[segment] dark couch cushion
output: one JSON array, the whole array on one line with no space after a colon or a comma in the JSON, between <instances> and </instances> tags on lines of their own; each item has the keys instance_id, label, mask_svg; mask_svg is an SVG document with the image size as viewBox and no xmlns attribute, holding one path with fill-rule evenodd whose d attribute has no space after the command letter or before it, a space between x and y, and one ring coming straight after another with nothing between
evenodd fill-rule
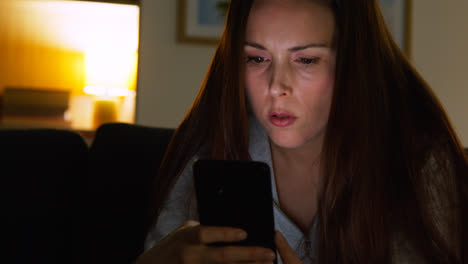
<instances>
[{"instance_id":1,"label":"dark couch cushion","mask_svg":"<svg viewBox=\"0 0 468 264\"><path fill-rule=\"evenodd\" d=\"M45 129L43 130L0 130L0 160L1 172L2 199L5 204L2 211L2 218L6 220L2 227L2 238L7 246L2 259L11 259L13 263L73 263L70 258L76 254L80 254L80 244L77 239L76 231L80 225L78 209L82 200L85 187L87 157L88 147L78 134L70 131Z\"/></svg>"},{"instance_id":2,"label":"dark couch cushion","mask_svg":"<svg viewBox=\"0 0 468 264\"><path fill-rule=\"evenodd\" d=\"M96 263L131 263L143 250L143 244L146 235L144 229L152 183L164 154L166 148L173 133L173 129L156 128L118 123L104 124L97 130L95 138L90 150L89 159L90 171L89 176L90 196L90 209L93 210L91 222L92 226L92 235L90 249L90 260Z\"/></svg>"}]
</instances>

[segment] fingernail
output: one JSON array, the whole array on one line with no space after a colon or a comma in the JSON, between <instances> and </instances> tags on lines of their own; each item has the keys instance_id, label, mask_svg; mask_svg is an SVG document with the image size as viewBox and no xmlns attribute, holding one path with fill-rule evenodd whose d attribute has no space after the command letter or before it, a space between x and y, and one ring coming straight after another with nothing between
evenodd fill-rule
<instances>
[{"instance_id":1,"label":"fingernail","mask_svg":"<svg viewBox=\"0 0 468 264\"><path fill-rule=\"evenodd\" d=\"M265 251L264 256L268 258L273 259L276 257L274 253L271 251Z\"/></svg>"},{"instance_id":2,"label":"fingernail","mask_svg":"<svg viewBox=\"0 0 468 264\"><path fill-rule=\"evenodd\" d=\"M238 233L237 231L236 237L240 240L246 239L247 237L247 233L243 231L239 231Z\"/></svg>"}]
</instances>

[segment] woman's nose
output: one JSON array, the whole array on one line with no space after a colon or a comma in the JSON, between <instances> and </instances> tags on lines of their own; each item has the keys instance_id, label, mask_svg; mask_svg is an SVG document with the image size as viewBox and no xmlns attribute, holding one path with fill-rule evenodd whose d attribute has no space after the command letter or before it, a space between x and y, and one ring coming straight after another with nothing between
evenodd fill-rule
<instances>
[{"instance_id":1,"label":"woman's nose","mask_svg":"<svg viewBox=\"0 0 468 264\"><path fill-rule=\"evenodd\" d=\"M270 92L273 96L278 97L291 95L293 91L292 86L292 80L293 76L291 71L287 65L274 65L271 71L270 82L269 87L270 85Z\"/></svg>"}]
</instances>

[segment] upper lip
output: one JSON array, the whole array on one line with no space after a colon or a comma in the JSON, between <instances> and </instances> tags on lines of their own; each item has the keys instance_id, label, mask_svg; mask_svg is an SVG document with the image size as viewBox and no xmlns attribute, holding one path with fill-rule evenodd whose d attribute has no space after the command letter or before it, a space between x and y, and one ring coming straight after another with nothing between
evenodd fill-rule
<instances>
[{"instance_id":1,"label":"upper lip","mask_svg":"<svg viewBox=\"0 0 468 264\"><path fill-rule=\"evenodd\" d=\"M288 112L284 111L271 111L270 114L270 116L286 116L295 118L296 117L292 114Z\"/></svg>"}]
</instances>

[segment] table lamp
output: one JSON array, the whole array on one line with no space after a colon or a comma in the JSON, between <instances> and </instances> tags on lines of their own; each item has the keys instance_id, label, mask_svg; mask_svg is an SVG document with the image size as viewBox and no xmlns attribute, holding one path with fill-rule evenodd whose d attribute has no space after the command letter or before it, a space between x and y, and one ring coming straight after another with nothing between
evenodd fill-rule
<instances>
[{"instance_id":1,"label":"table lamp","mask_svg":"<svg viewBox=\"0 0 468 264\"><path fill-rule=\"evenodd\" d=\"M94 96L93 125L94 129L98 128L101 124L118 121L119 106L120 98L134 94L136 93L128 88L135 85L136 75L137 55L120 51L110 51L98 50L100 51L87 52L85 56L86 70L86 86L83 92Z\"/></svg>"}]
</instances>

